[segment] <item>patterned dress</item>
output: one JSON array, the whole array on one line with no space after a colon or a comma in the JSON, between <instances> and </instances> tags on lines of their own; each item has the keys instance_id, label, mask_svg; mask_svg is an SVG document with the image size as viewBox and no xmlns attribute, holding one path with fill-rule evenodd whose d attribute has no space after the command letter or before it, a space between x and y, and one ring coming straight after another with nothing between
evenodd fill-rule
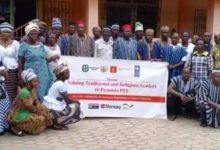
<instances>
[{"instance_id":1,"label":"patterned dress","mask_svg":"<svg viewBox=\"0 0 220 150\"><path fill-rule=\"evenodd\" d=\"M214 60L214 68L216 69L220 69L220 47L218 46L213 46L212 51L212 56Z\"/></svg>"},{"instance_id":2,"label":"patterned dress","mask_svg":"<svg viewBox=\"0 0 220 150\"><path fill-rule=\"evenodd\" d=\"M208 79L209 75L209 71L212 71L213 69L213 60L212 58L209 54L209 52L205 51L201 54L197 53L199 52L197 51L196 50L190 58L189 60L189 64L188 68L189 67L191 71L191 76L197 80L197 81L202 82Z\"/></svg>"},{"instance_id":3,"label":"patterned dress","mask_svg":"<svg viewBox=\"0 0 220 150\"><path fill-rule=\"evenodd\" d=\"M39 79L39 84L37 90L38 99L39 99L42 104L43 100L43 97L48 94L47 93L52 84L53 81L52 76L49 70L48 63L47 65L46 58L45 49L43 45L41 44L34 46L29 45L25 43L22 43L19 50L19 57L23 57L25 60L24 66L24 70L28 69L29 68L33 69L34 71L37 75Z\"/></svg>"},{"instance_id":4,"label":"patterned dress","mask_svg":"<svg viewBox=\"0 0 220 150\"><path fill-rule=\"evenodd\" d=\"M220 125L220 110L219 110L216 108L211 107L208 105L208 101L214 102L215 103L220 104L220 86L218 86L218 87L214 85L212 80L208 80L204 81L199 91L198 100L197 100L199 104L201 104L205 105L206 110L206 114L207 124L214 127L219 127Z\"/></svg>"}]
</instances>

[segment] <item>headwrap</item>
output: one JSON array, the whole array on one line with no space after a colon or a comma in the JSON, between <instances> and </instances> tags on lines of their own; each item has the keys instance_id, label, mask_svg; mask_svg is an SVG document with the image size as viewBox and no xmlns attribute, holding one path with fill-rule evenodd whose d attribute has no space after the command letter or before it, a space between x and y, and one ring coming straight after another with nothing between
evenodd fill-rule
<instances>
[{"instance_id":1,"label":"headwrap","mask_svg":"<svg viewBox=\"0 0 220 150\"><path fill-rule=\"evenodd\" d=\"M189 37L189 32L185 30L185 31L182 32L182 36L184 34L187 34Z\"/></svg>"},{"instance_id":2,"label":"headwrap","mask_svg":"<svg viewBox=\"0 0 220 150\"><path fill-rule=\"evenodd\" d=\"M118 24L114 24L111 26L111 30L115 30L113 29L118 30L120 29L120 26Z\"/></svg>"},{"instance_id":3,"label":"headwrap","mask_svg":"<svg viewBox=\"0 0 220 150\"><path fill-rule=\"evenodd\" d=\"M35 19L30 22L32 22L37 24L38 26L41 25L41 21L39 19Z\"/></svg>"},{"instance_id":4,"label":"headwrap","mask_svg":"<svg viewBox=\"0 0 220 150\"><path fill-rule=\"evenodd\" d=\"M111 31L111 30L110 26L106 26L101 30L106 31Z\"/></svg>"},{"instance_id":5,"label":"headwrap","mask_svg":"<svg viewBox=\"0 0 220 150\"><path fill-rule=\"evenodd\" d=\"M69 26L75 26L76 25L74 21L70 21L69 24Z\"/></svg>"},{"instance_id":6,"label":"headwrap","mask_svg":"<svg viewBox=\"0 0 220 150\"><path fill-rule=\"evenodd\" d=\"M124 26L123 24L122 30L124 31L126 29L131 29L131 25L129 24L125 24Z\"/></svg>"},{"instance_id":7,"label":"headwrap","mask_svg":"<svg viewBox=\"0 0 220 150\"><path fill-rule=\"evenodd\" d=\"M58 76L62 73L67 69L68 69L68 66L65 64L63 63L59 65L54 69L54 73L57 77Z\"/></svg>"},{"instance_id":8,"label":"headwrap","mask_svg":"<svg viewBox=\"0 0 220 150\"><path fill-rule=\"evenodd\" d=\"M75 23L78 25L84 25L84 21L83 20L79 20Z\"/></svg>"},{"instance_id":9,"label":"headwrap","mask_svg":"<svg viewBox=\"0 0 220 150\"><path fill-rule=\"evenodd\" d=\"M25 27L25 34L27 35L31 32L29 31L36 30L38 32L39 32L39 28L37 24L32 22L28 22L30 23Z\"/></svg>"},{"instance_id":10,"label":"headwrap","mask_svg":"<svg viewBox=\"0 0 220 150\"><path fill-rule=\"evenodd\" d=\"M62 28L62 24L60 19L58 18L53 18L52 21L52 28L54 28L58 27Z\"/></svg>"},{"instance_id":11,"label":"headwrap","mask_svg":"<svg viewBox=\"0 0 220 150\"><path fill-rule=\"evenodd\" d=\"M55 35L57 34L53 31L50 31L46 33L45 42L47 45L48 41L48 40L51 34L55 34Z\"/></svg>"},{"instance_id":12,"label":"headwrap","mask_svg":"<svg viewBox=\"0 0 220 150\"><path fill-rule=\"evenodd\" d=\"M216 73L220 73L220 69L214 69L216 70L212 70L212 74Z\"/></svg>"},{"instance_id":13,"label":"headwrap","mask_svg":"<svg viewBox=\"0 0 220 150\"><path fill-rule=\"evenodd\" d=\"M5 22L1 24L0 25L0 31L6 31L13 32L14 28L13 26L6 22Z\"/></svg>"},{"instance_id":14,"label":"headwrap","mask_svg":"<svg viewBox=\"0 0 220 150\"><path fill-rule=\"evenodd\" d=\"M144 29L143 28L143 24L139 22L136 22L135 25L135 31L143 31Z\"/></svg>"},{"instance_id":15,"label":"headwrap","mask_svg":"<svg viewBox=\"0 0 220 150\"><path fill-rule=\"evenodd\" d=\"M24 82L27 83L35 78L37 78L37 76L34 71L30 68L28 69L23 71L21 75Z\"/></svg>"},{"instance_id":16,"label":"headwrap","mask_svg":"<svg viewBox=\"0 0 220 150\"><path fill-rule=\"evenodd\" d=\"M146 29L145 33L146 32L147 33L154 34L154 30L152 29Z\"/></svg>"},{"instance_id":17,"label":"headwrap","mask_svg":"<svg viewBox=\"0 0 220 150\"><path fill-rule=\"evenodd\" d=\"M92 31L96 30L96 29L100 31L101 31L101 28L98 26L94 26L92 29Z\"/></svg>"}]
</instances>

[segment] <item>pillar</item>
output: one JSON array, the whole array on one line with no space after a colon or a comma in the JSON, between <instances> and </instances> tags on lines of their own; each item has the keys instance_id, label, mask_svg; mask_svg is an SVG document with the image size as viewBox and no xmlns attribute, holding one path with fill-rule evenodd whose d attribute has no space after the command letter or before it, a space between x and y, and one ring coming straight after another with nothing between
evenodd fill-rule
<instances>
[{"instance_id":1,"label":"pillar","mask_svg":"<svg viewBox=\"0 0 220 150\"><path fill-rule=\"evenodd\" d=\"M15 24L15 15L14 11L15 7L15 3L14 0L10 0L10 24L14 26Z\"/></svg>"},{"instance_id":2,"label":"pillar","mask_svg":"<svg viewBox=\"0 0 220 150\"><path fill-rule=\"evenodd\" d=\"M86 16L87 20L87 33L92 36L92 27L95 26L99 25L99 10L98 12L99 8L99 0L88 0L87 7L87 18Z\"/></svg>"},{"instance_id":3,"label":"pillar","mask_svg":"<svg viewBox=\"0 0 220 150\"><path fill-rule=\"evenodd\" d=\"M207 9L207 22L206 27L207 25L207 31L209 31L214 34L216 32L220 32L220 28L219 24L220 20L220 0L208 0Z\"/></svg>"},{"instance_id":4,"label":"pillar","mask_svg":"<svg viewBox=\"0 0 220 150\"><path fill-rule=\"evenodd\" d=\"M186 30L186 23L187 17L186 19L187 14L186 10L187 12L187 0L179 0L179 11L178 26L178 31L181 32L184 30Z\"/></svg>"}]
</instances>

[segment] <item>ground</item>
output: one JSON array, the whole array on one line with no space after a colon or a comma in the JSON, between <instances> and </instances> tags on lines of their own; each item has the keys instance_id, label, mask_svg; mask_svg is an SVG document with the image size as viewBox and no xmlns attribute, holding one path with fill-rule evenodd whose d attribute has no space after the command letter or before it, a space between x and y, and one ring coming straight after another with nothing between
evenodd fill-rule
<instances>
[{"instance_id":1,"label":"ground","mask_svg":"<svg viewBox=\"0 0 220 150\"><path fill-rule=\"evenodd\" d=\"M178 119L173 122L167 120L145 119L102 119L104 118L96 119L86 119L76 124L71 125L69 131L56 131L49 129L40 135L34 136L29 135L21 138L13 136L8 134L4 136L0 137L0 150L62 150L132 150L220 150L220 129L206 128L199 127L199 122L196 120Z\"/></svg>"}]
</instances>

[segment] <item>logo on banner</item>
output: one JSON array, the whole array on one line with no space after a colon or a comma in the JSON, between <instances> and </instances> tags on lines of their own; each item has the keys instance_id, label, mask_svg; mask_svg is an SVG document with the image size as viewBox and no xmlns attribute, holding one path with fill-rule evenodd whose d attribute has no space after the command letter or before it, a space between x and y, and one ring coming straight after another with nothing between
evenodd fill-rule
<instances>
[{"instance_id":1,"label":"logo on banner","mask_svg":"<svg viewBox=\"0 0 220 150\"><path fill-rule=\"evenodd\" d=\"M127 110L133 108L133 104L130 105L126 103L123 104L123 109Z\"/></svg>"},{"instance_id":2,"label":"logo on banner","mask_svg":"<svg viewBox=\"0 0 220 150\"><path fill-rule=\"evenodd\" d=\"M117 66L111 66L110 69L110 73L117 73Z\"/></svg>"},{"instance_id":3,"label":"logo on banner","mask_svg":"<svg viewBox=\"0 0 220 150\"><path fill-rule=\"evenodd\" d=\"M99 104L97 103L90 103L92 104L88 104L88 109L99 109Z\"/></svg>"},{"instance_id":4,"label":"logo on banner","mask_svg":"<svg viewBox=\"0 0 220 150\"><path fill-rule=\"evenodd\" d=\"M101 72L104 72L102 73L107 72L108 69L107 66L103 66L101 67L100 68Z\"/></svg>"},{"instance_id":5,"label":"logo on banner","mask_svg":"<svg viewBox=\"0 0 220 150\"><path fill-rule=\"evenodd\" d=\"M101 104L101 109L116 109L121 110L121 106L119 105L115 105L105 104Z\"/></svg>"},{"instance_id":6,"label":"logo on banner","mask_svg":"<svg viewBox=\"0 0 220 150\"><path fill-rule=\"evenodd\" d=\"M136 65L135 64L134 71L134 77L140 77L140 66Z\"/></svg>"},{"instance_id":7,"label":"logo on banner","mask_svg":"<svg viewBox=\"0 0 220 150\"><path fill-rule=\"evenodd\" d=\"M89 70L89 65L84 65L86 64L82 65L82 71L84 72L88 72Z\"/></svg>"}]
</instances>

